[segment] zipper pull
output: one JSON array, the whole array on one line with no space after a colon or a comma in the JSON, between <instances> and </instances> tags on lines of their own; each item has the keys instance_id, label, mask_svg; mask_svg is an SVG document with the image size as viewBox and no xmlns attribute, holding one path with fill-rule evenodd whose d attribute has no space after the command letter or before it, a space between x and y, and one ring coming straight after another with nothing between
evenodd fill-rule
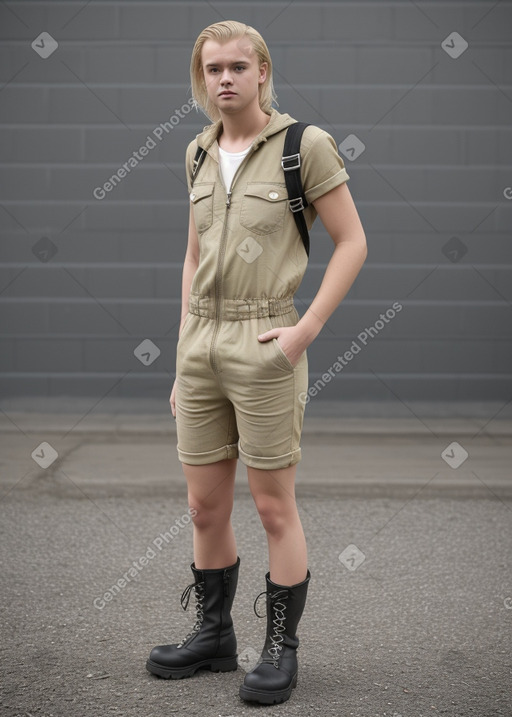
<instances>
[{"instance_id":1,"label":"zipper pull","mask_svg":"<svg viewBox=\"0 0 512 717\"><path fill-rule=\"evenodd\" d=\"M227 193L226 207L227 206L229 209L231 202L231 196L232 192L231 191Z\"/></svg>"}]
</instances>

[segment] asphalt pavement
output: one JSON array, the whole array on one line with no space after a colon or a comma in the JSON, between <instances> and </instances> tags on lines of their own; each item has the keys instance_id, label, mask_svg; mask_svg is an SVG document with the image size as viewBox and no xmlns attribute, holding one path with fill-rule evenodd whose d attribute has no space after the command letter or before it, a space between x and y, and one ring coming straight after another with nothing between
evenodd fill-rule
<instances>
[{"instance_id":1,"label":"asphalt pavement","mask_svg":"<svg viewBox=\"0 0 512 717\"><path fill-rule=\"evenodd\" d=\"M305 611L299 627L299 679L290 701L270 708L241 702L237 689L262 648L266 623L253 613L253 600L265 587L264 575L268 568L266 538L249 491L243 464L238 467L233 522L241 563L233 614L239 649L239 669L230 673L197 672L194 677L176 681L158 679L144 669L152 646L180 640L194 623L193 600L185 613L178 598L192 579L192 527L187 513L186 484L176 455L174 422L166 407L119 404L102 411L63 401L60 405L3 402L1 410L0 544L2 599L0 715L38 717L100 715L154 717L172 714L223 717L269 713L284 715L338 715L360 717L422 717L435 714L483 717L512 715L512 539L512 418L498 407L485 406L473 411L406 409L392 415L378 407L307 412L296 489L298 507L306 533L311 579Z\"/></svg>"}]
</instances>

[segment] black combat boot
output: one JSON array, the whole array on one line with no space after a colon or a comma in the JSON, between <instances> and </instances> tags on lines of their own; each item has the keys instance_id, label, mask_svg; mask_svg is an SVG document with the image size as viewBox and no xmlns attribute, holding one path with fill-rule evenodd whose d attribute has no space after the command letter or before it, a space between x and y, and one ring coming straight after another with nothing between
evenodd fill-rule
<instances>
[{"instance_id":1,"label":"black combat boot","mask_svg":"<svg viewBox=\"0 0 512 717\"><path fill-rule=\"evenodd\" d=\"M197 570L193 562L191 566L195 581L184 590L181 599L183 610L187 609L191 591L195 590L197 619L192 631L178 644L156 646L151 652L146 664L147 671L161 677L177 679L191 676L200 668L223 672L237 670L237 643L230 613L237 586L240 557L235 564L226 568Z\"/></svg>"},{"instance_id":2,"label":"black combat boot","mask_svg":"<svg viewBox=\"0 0 512 717\"><path fill-rule=\"evenodd\" d=\"M267 635L261 656L255 668L247 673L239 693L242 699L263 704L281 703L289 699L293 688L296 687L298 668L296 651L299 644L296 630L304 609L311 572L307 569L307 575L304 581L292 586L279 585L270 581L270 573L266 574L267 589L256 598L253 609L258 617L263 617L256 611L256 603L260 595L267 594Z\"/></svg>"}]
</instances>

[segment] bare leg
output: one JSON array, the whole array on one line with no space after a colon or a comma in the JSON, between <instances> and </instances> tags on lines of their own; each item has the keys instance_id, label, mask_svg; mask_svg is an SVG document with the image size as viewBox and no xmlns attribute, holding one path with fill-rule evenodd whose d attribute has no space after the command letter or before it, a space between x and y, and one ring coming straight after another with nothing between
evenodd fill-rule
<instances>
[{"instance_id":1,"label":"bare leg","mask_svg":"<svg viewBox=\"0 0 512 717\"><path fill-rule=\"evenodd\" d=\"M218 569L233 565L237 560L237 549L231 521L237 458L200 466L187 464L182 464L187 481L189 508L198 511L193 518L193 545L195 566L199 569Z\"/></svg>"},{"instance_id":2,"label":"bare leg","mask_svg":"<svg viewBox=\"0 0 512 717\"><path fill-rule=\"evenodd\" d=\"M269 558L270 580L281 585L294 585L305 580L307 572L307 545L295 499L295 486L296 464L287 468L275 470L264 470L247 467L249 486L267 536Z\"/></svg>"}]
</instances>

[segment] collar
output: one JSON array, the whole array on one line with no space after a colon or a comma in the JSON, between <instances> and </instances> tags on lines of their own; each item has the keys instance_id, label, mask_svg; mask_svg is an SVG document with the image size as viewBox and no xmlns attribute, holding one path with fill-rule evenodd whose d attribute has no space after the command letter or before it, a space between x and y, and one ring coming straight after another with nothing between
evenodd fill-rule
<instances>
[{"instance_id":1,"label":"collar","mask_svg":"<svg viewBox=\"0 0 512 717\"><path fill-rule=\"evenodd\" d=\"M296 122L288 113L279 113L275 108L271 108L270 113L270 120L257 137L253 141L250 146L255 149L267 141L269 137ZM217 136L218 138L222 125L222 120L220 119L214 123L203 128L203 131L196 136L197 141L199 146L206 150L209 155L218 162L219 158Z\"/></svg>"}]
</instances>

